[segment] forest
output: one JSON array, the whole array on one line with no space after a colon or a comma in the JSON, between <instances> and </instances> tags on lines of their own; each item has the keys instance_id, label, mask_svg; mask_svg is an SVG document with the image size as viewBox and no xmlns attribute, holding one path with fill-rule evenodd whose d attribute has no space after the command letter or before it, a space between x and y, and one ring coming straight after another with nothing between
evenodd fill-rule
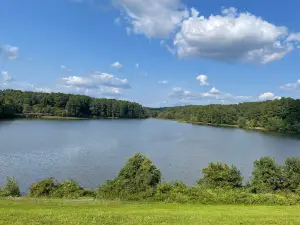
<instances>
[{"instance_id":1,"label":"forest","mask_svg":"<svg viewBox=\"0 0 300 225\"><path fill-rule=\"evenodd\" d=\"M183 121L193 123L219 125L230 125L242 128L259 128L271 131L300 133L300 99L282 98L283 99L260 102L251 102L228 105L216 105L194 106L195 105L176 107L162 108L158 110L153 110L152 112L157 118Z\"/></svg>"},{"instance_id":2,"label":"forest","mask_svg":"<svg viewBox=\"0 0 300 225\"><path fill-rule=\"evenodd\" d=\"M12 90L0 91L0 118L9 118L18 116L34 114L38 115L39 114L52 116L69 117L99 118L143 118L147 117L146 109L139 104L131 102L111 99L99 99L81 95L57 93L46 93Z\"/></svg>"},{"instance_id":3,"label":"forest","mask_svg":"<svg viewBox=\"0 0 300 225\"><path fill-rule=\"evenodd\" d=\"M221 126L225 125L253 129L260 129L278 132L283 132L300 133L300 99L284 98L277 100L258 102L251 102L227 105L218 104L210 105L201 105L197 106L193 105L173 107L157 108L147 108L137 103L112 99L96 98L80 95L57 93L44 93L14 90L4 90L0 92L0 118L7 118L24 115L39 114L52 116L67 117L98 118L155 118L175 120L198 124L207 124Z\"/></svg>"}]
</instances>

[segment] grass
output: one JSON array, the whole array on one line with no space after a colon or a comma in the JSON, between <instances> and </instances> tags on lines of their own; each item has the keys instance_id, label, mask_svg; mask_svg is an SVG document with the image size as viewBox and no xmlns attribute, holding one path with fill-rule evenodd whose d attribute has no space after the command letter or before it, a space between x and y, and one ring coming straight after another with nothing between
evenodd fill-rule
<instances>
[{"instance_id":1,"label":"grass","mask_svg":"<svg viewBox=\"0 0 300 225\"><path fill-rule=\"evenodd\" d=\"M175 204L153 203L131 203L111 201L77 200L60 200L18 198L14 199L0 199L0 224L68 224L72 225L81 224L210 224L214 225L223 224L293 224L300 224L300 213L299 215L300 206L269 206L217 205L199 205Z\"/></svg>"}]
</instances>

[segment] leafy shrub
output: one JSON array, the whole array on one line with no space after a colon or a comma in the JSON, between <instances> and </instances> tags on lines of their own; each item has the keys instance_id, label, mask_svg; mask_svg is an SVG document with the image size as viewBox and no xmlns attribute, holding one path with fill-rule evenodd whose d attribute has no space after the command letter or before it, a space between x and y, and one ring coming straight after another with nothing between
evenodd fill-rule
<instances>
[{"instance_id":1,"label":"leafy shrub","mask_svg":"<svg viewBox=\"0 0 300 225\"><path fill-rule=\"evenodd\" d=\"M32 197L51 197L54 192L59 188L59 183L56 181L51 177L37 182L31 185L29 189L29 195Z\"/></svg>"},{"instance_id":2,"label":"leafy shrub","mask_svg":"<svg viewBox=\"0 0 300 225\"><path fill-rule=\"evenodd\" d=\"M278 190L282 189L283 185L283 177L282 168L278 165L276 163L274 159L269 157L262 157L261 159L254 161L254 170L252 174L252 177L250 181L250 185L252 192L257 193L268 193Z\"/></svg>"},{"instance_id":3,"label":"leafy shrub","mask_svg":"<svg viewBox=\"0 0 300 225\"><path fill-rule=\"evenodd\" d=\"M198 182L198 184L208 186L206 187L215 188L237 188L242 187L242 181L243 179L240 172L236 167L232 165L231 167L226 164L218 163L208 163L210 164L206 167L202 169L203 177Z\"/></svg>"},{"instance_id":4,"label":"leafy shrub","mask_svg":"<svg viewBox=\"0 0 300 225\"><path fill-rule=\"evenodd\" d=\"M99 198L123 198L121 199L137 198L145 196L152 196L154 193L154 188L160 183L161 179L161 173L159 169L151 162L151 160L144 156L139 153L137 153L127 161L126 165L121 169L119 173L115 179L111 181L107 181L106 184L99 188L98 195Z\"/></svg>"},{"instance_id":5,"label":"leafy shrub","mask_svg":"<svg viewBox=\"0 0 300 225\"><path fill-rule=\"evenodd\" d=\"M60 184L58 185L58 189L57 187L51 194L51 197L62 198L77 198L83 196L83 189L76 181L72 180L65 180Z\"/></svg>"},{"instance_id":6,"label":"leafy shrub","mask_svg":"<svg viewBox=\"0 0 300 225\"><path fill-rule=\"evenodd\" d=\"M162 183L157 186L155 194L154 199L159 201L174 202L185 203L189 201L188 188L183 182L179 182L177 181L175 182L170 182L172 183L164 182Z\"/></svg>"},{"instance_id":7,"label":"leafy shrub","mask_svg":"<svg viewBox=\"0 0 300 225\"><path fill-rule=\"evenodd\" d=\"M287 158L284 165L283 169L284 177L284 187L291 191L296 192L296 191L299 192L300 186L300 158Z\"/></svg>"},{"instance_id":8,"label":"leafy shrub","mask_svg":"<svg viewBox=\"0 0 300 225\"><path fill-rule=\"evenodd\" d=\"M19 197L21 195L20 191L19 186L14 177L11 178L9 177L8 176L6 182L1 190L0 196L4 196Z\"/></svg>"}]
</instances>

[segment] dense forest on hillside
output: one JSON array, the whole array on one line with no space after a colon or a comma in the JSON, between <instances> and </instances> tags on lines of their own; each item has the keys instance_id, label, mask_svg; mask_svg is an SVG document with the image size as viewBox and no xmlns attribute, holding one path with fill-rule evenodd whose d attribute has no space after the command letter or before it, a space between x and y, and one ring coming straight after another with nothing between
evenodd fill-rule
<instances>
[{"instance_id":1,"label":"dense forest on hillside","mask_svg":"<svg viewBox=\"0 0 300 225\"><path fill-rule=\"evenodd\" d=\"M131 102L111 99L99 99L81 95L66 94L60 93L44 93L24 91L14 90L5 90L0 92L0 118L5 118L14 117L15 115L30 114L41 114L66 117L86 117L109 118L143 118L147 117L146 109L139 104Z\"/></svg>"},{"instance_id":2,"label":"dense forest on hillside","mask_svg":"<svg viewBox=\"0 0 300 225\"><path fill-rule=\"evenodd\" d=\"M164 119L180 120L193 123L199 123L219 125L234 125L243 128L253 128L257 127L264 128L270 131L285 132L295 132L300 133L300 99L284 98L278 100L259 102L252 102L229 105L217 105L195 106L186 106L165 108L159 111L156 111L157 117Z\"/></svg>"},{"instance_id":3,"label":"dense forest on hillside","mask_svg":"<svg viewBox=\"0 0 300 225\"><path fill-rule=\"evenodd\" d=\"M183 106L160 108L146 108L137 103L130 102L111 99L99 99L81 95L57 93L46 93L12 90L0 91L0 118L8 118L17 115L43 114L45 115L67 117L122 118L146 118L148 117L166 119L179 120L194 123L198 123L218 125L231 125L243 128L263 128L270 131L300 133L300 99L284 98L278 100L259 102L252 102L228 105Z\"/></svg>"}]
</instances>

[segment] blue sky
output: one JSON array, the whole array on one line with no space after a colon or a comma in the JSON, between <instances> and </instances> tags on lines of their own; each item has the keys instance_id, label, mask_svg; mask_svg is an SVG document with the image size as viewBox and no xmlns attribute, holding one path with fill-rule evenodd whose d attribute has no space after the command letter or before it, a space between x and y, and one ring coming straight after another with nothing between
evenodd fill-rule
<instances>
[{"instance_id":1,"label":"blue sky","mask_svg":"<svg viewBox=\"0 0 300 225\"><path fill-rule=\"evenodd\" d=\"M259 0L248 1L224 0L197 1L192 0L23 0L0 0L0 89L10 88L48 92L60 92L86 94L95 97L106 97L136 101L144 105L153 107L175 105L220 103L225 104L249 101L259 101L289 96L296 98L300 97L300 19L299 9L300 4L299 0L287 0L283 3L279 1Z\"/></svg>"}]
</instances>

